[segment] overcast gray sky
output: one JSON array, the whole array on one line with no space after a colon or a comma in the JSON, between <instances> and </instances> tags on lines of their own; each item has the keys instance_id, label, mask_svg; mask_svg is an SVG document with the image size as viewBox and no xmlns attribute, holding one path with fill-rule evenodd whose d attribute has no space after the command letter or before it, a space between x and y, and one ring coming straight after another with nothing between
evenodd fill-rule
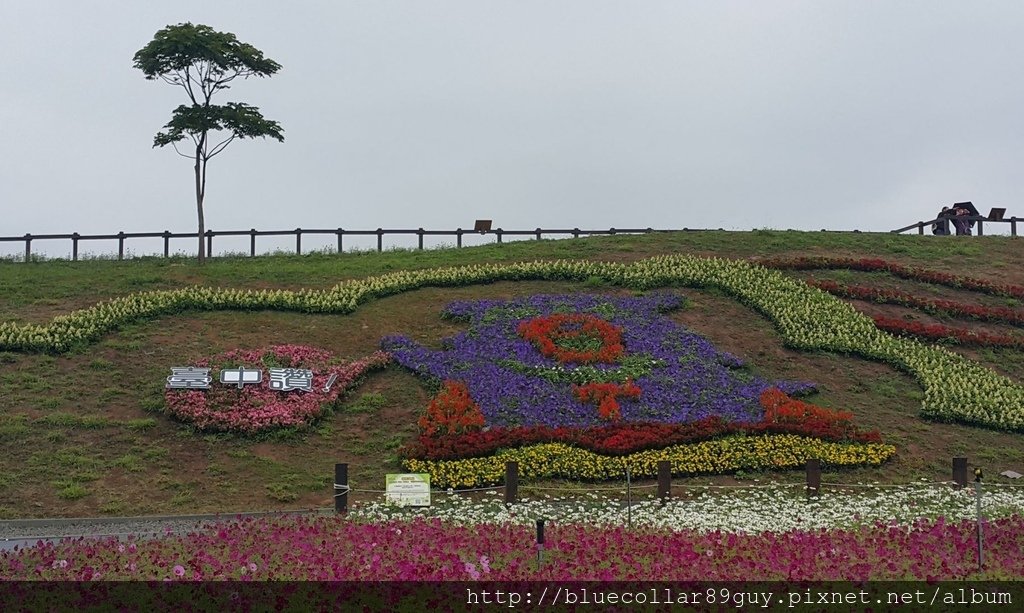
<instances>
[{"instance_id":1,"label":"overcast gray sky","mask_svg":"<svg viewBox=\"0 0 1024 613\"><path fill-rule=\"evenodd\" d=\"M185 99L181 89L142 78L131 57L166 25L189 21L232 32L284 66L273 78L242 81L215 101L246 101L283 125L286 141L237 141L209 164L206 227L216 230L311 227L451 229L487 217L506 230L545 227L771 228L887 230L933 216L941 205L969 198L984 212L996 205L1023 216L1020 161L1024 159L1024 3L927 1L488 1L161 2L4 2L0 9L3 91L0 104L0 236L38 233L194 230L196 224L191 163L169 148L152 149L152 138ZM0 253L17 252L24 246L0 244Z\"/></svg>"}]
</instances>

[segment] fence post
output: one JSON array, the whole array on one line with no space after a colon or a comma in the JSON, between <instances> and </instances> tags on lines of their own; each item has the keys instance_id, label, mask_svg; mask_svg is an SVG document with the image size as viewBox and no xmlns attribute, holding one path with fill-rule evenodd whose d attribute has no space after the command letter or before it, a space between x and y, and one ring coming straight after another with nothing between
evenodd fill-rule
<instances>
[{"instance_id":1,"label":"fence post","mask_svg":"<svg viewBox=\"0 0 1024 613\"><path fill-rule=\"evenodd\" d=\"M579 228L574 228L572 234L574 238L579 238L580 234L580 232Z\"/></svg>"},{"instance_id":2,"label":"fence post","mask_svg":"<svg viewBox=\"0 0 1024 613\"><path fill-rule=\"evenodd\" d=\"M967 457L954 457L952 460L952 479L957 486L964 487L968 484L967 469Z\"/></svg>"},{"instance_id":3,"label":"fence post","mask_svg":"<svg viewBox=\"0 0 1024 613\"><path fill-rule=\"evenodd\" d=\"M340 254L343 252L343 239L344 231L342 228L338 228L336 232L337 240L337 253Z\"/></svg>"},{"instance_id":4,"label":"fence post","mask_svg":"<svg viewBox=\"0 0 1024 613\"><path fill-rule=\"evenodd\" d=\"M378 252L382 252L382 245L383 229L378 227L377 232L377 248Z\"/></svg>"},{"instance_id":5,"label":"fence post","mask_svg":"<svg viewBox=\"0 0 1024 613\"><path fill-rule=\"evenodd\" d=\"M658 483L657 490L657 495L663 505L667 502L670 497L671 487L671 462L667 460L658 461L657 467L658 475L657 479Z\"/></svg>"},{"instance_id":6,"label":"fence post","mask_svg":"<svg viewBox=\"0 0 1024 613\"><path fill-rule=\"evenodd\" d=\"M1017 232L1016 223L1017 219L1018 218L1014 217L1010 219L1011 229L1011 236L1015 237L1017 236Z\"/></svg>"},{"instance_id":7,"label":"fence post","mask_svg":"<svg viewBox=\"0 0 1024 613\"><path fill-rule=\"evenodd\" d=\"M169 257L169 246L170 232L166 230L163 233L163 246L164 244L163 253L164 257L167 258Z\"/></svg>"},{"instance_id":8,"label":"fence post","mask_svg":"<svg viewBox=\"0 0 1024 613\"><path fill-rule=\"evenodd\" d=\"M983 220L978 220L978 236L983 236Z\"/></svg>"},{"instance_id":9,"label":"fence post","mask_svg":"<svg viewBox=\"0 0 1024 613\"><path fill-rule=\"evenodd\" d=\"M124 248L125 234L123 231L119 231L117 237L118 235L118 240L119 244L118 249L118 260L123 260L124 252Z\"/></svg>"},{"instance_id":10,"label":"fence post","mask_svg":"<svg viewBox=\"0 0 1024 613\"><path fill-rule=\"evenodd\" d=\"M514 504L517 498L518 482L518 463L514 461L507 461L505 467L505 504Z\"/></svg>"},{"instance_id":11,"label":"fence post","mask_svg":"<svg viewBox=\"0 0 1024 613\"><path fill-rule=\"evenodd\" d=\"M348 467L347 463L335 463L334 488L335 492L334 497L335 504L334 505L336 513L347 513L348 491Z\"/></svg>"},{"instance_id":12,"label":"fence post","mask_svg":"<svg viewBox=\"0 0 1024 613\"><path fill-rule=\"evenodd\" d=\"M541 228L536 228L535 232L536 238L536 240L541 240Z\"/></svg>"},{"instance_id":13,"label":"fence post","mask_svg":"<svg viewBox=\"0 0 1024 613\"><path fill-rule=\"evenodd\" d=\"M806 485L808 497L814 496L818 496L820 490L821 478L820 459L815 458L806 460Z\"/></svg>"},{"instance_id":14,"label":"fence post","mask_svg":"<svg viewBox=\"0 0 1024 613\"><path fill-rule=\"evenodd\" d=\"M78 245L80 234L76 232L72 234L72 238L73 244L72 258L73 262L78 260Z\"/></svg>"},{"instance_id":15,"label":"fence post","mask_svg":"<svg viewBox=\"0 0 1024 613\"><path fill-rule=\"evenodd\" d=\"M296 255L301 255L301 228L296 228L295 232L296 236Z\"/></svg>"},{"instance_id":16,"label":"fence post","mask_svg":"<svg viewBox=\"0 0 1024 613\"><path fill-rule=\"evenodd\" d=\"M924 235L925 231L925 226L924 222L919 221L918 224L918 231L919 235Z\"/></svg>"},{"instance_id":17,"label":"fence post","mask_svg":"<svg viewBox=\"0 0 1024 613\"><path fill-rule=\"evenodd\" d=\"M611 235L615 235L616 231L615 228L610 228L609 233Z\"/></svg>"},{"instance_id":18,"label":"fence post","mask_svg":"<svg viewBox=\"0 0 1024 613\"><path fill-rule=\"evenodd\" d=\"M502 243L502 238L503 230L500 228L496 228L495 232L497 239L497 243Z\"/></svg>"},{"instance_id":19,"label":"fence post","mask_svg":"<svg viewBox=\"0 0 1024 613\"><path fill-rule=\"evenodd\" d=\"M457 228L456 232L457 240L457 247L460 248L462 247L462 241L463 231L461 228Z\"/></svg>"},{"instance_id":20,"label":"fence post","mask_svg":"<svg viewBox=\"0 0 1024 613\"><path fill-rule=\"evenodd\" d=\"M31 244L32 238L30 233L25 233L25 253L24 260L27 264L31 258Z\"/></svg>"},{"instance_id":21,"label":"fence post","mask_svg":"<svg viewBox=\"0 0 1024 613\"><path fill-rule=\"evenodd\" d=\"M255 228L250 228L250 256L255 258L256 252L256 240L257 232Z\"/></svg>"},{"instance_id":22,"label":"fence post","mask_svg":"<svg viewBox=\"0 0 1024 613\"><path fill-rule=\"evenodd\" d=\"M206 253L206 257L212 257L212 246L213 230L207 230L206 233L207 242Z\"/></svg>"},{"instance_id":23,"label":"fence post","mask_svg":"<svg viewBox=\"0 0 1024 613\"><path fill-rule=\"evenodd\" d=\"M424 230L421 226L417 231L418 239L418 249L423 251L424 245Z\"/></svg>"}]
</instances>

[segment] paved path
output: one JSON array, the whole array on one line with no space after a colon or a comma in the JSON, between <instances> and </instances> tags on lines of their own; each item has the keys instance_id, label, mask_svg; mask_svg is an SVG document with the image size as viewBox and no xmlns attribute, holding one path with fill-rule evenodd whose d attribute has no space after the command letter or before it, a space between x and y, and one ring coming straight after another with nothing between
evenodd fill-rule
<instances>
[{"instance_id":1,"label":"paved path","mask_svg":"<svg viewBox=\"0 0 1024 613\"><path fill-rule=\"evenodd\" d=\"M202 530L221 522L230 521L238 517L259 517L304 514L317 514L327 512L319 510L297 510L286 512L254 512L211 515L88 518L9 520L0 521L0 550L9 550L16 546L23 547L34 545L39 540L51 542L64 538L116 536L122 538L132 535L143 537L157 537L167 533L179 534Z\"/></svg>"}]
</instances>

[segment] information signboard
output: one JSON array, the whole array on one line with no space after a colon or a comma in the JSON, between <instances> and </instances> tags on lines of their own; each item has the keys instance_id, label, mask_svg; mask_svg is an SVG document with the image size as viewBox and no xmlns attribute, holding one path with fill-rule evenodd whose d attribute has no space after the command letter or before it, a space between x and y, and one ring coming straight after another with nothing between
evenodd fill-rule
<instances>
[{"instance_id":1,"label":"information signboard","mask_svg":"<svg viewBox=\"0 0 1024 613\"><path fill-rule=\"evenodd\" d=\"M400 506L430 506L430 473L417 473L413 474L386 474L386 500Z\"/></svg>"}]
</instances>

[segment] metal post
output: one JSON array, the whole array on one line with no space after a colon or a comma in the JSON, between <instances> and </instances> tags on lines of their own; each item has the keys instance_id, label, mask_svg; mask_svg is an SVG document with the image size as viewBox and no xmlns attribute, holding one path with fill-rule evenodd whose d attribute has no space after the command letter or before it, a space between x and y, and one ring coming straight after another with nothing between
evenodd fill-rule
<instances>
[{"instance_id":1,"label":"metal post","mask_svg":"<svg viewBox=\"0 0 1024 613\"><path fill-rule=\"evenodd\" d=\"M125 234L123 231L119 231L117 237L118 235L118 240L119 244L118 249L118 260L123 260L124 254L124 248Z\"/></svg>"},{"instance_id":2,"label":"metal post","mask_svg":"<svg viewBox=\"0 0 1024 613\"><path fill-rule=\"evenodd\" d=\"M334 497L336 513L347 513L348 491L348 467L347 463L335 463L334 488L335 492Z\"/></svg>"},{"instance_id":3,"label":"metal post","mask_svg":"<svg viewBox=\"0 0 1024 613\"><path fill-rule=\"evenodd\" d=\"M631 473L628 465L625 466L626 480L627 504L627 525L629 529L632 529L631 493Z\"/></svg>"},{"instance_id":4,"label":"metal post","mask_svg":"<svg viewBox=\"0 0 1024 613\"><path fill-rule=\"evenodd\" d=\"M516 503L518 483L518 462L510 461L505 464L505 504L512 504Z\"/></svg>"},{"instance_id":5,"label":"metal post","mask_svg":"<svg viewBox=\"0 0 1024 613\"><path fill-rule=\"evenodd\" d=\"M25 253L24 260L27 264L31 259L31 242L32 238L30 233L25 233Z\"/></svg>"},{"instance_id":6,"label":"metal post","mask_svg":"<svg viewBox=\"0 0 1024 613\"><path fill-rule=\"evenodd\" d=\"M379 228L377 230L377 248L378 252L382 252L382 243L383 229Z\"/></svg>"},{"instance_id":7,"label":"metal post","mask_svg":"<svg viewBox=\"0 0 1024 613\"><path fill-rule=\"evenodd\" d=\"M169 257L169 246L170 232L166 230L163 233L163 237L164 249L163 251L165 259Z\"/></svg>"},{"instance_id":8,"label":"metal post","mask_svg":"<svg viewBox=\"0 0 1024 613\"><path fill-rule=\"evenodd\" d=\"M983 520L982 511L982 470L980 467L975 469L976 500L977 518L977 538L978 566L980 572L983 568L983 529L982 524Z\"/></svg>"},{"instance_id":9,"label":"metal post","mask_svg":"<svg viewBox=\"0 0 1024 613\"><path fill-rule=\"evenodd\" d=\"M657 467L658 473L658 497L663 505L668 501L671 491L671 462L667 460L658 461Z\"/></svg>"},{"instance_id":10,"label":"metal post","mask_svg":"<svg viewBox=\"0 0 1024 613\"><path fill-rule=\"evenodd\" d=\"M1011 227L1011 236L1015 237L1017 236L1016 217L1012 217L1010 221Z\"/></svg>"},{"instance_id":11,"label":"metal post","mask_svg":"<svg viewBox=\"0 0 1024 613\"><path fill-rule=\"evenodd\" d=\"M962 487L967 486L967 457L954 457L952 461L952 477L957 486Z\"/></svg>"},{"instance_id":12,"label":"metal post","mask_svg":"<svg viewBox=\"0 0 1024 613\"><path fill-rule=\"evenodd\" d=\"M296 236L296 255L301 255L301 228L296 228L295 232Z\"/></svg>"},{"instance_id":13,"label":"metal post","mask_svg":"<svg viewBox=\"0 0 1024 613\"><path fill-rule=\"evenodd\" d=\"M80 234L76 232L72 234L73 247L72 256L73 261L78 261L78 246Z\"/></svg>"},{"instance_id":14,"label":"metal post","mask_svg":"<svg viewBox=\"0 0 1024 613\"><path fill-rule=\"evenodd\" d=\"M250 228L250 256L255 258L256 252L256 240L257 232L255 228Z\"/></svg>"},{"instance_id":15,"label":"metal post","mask_svg":"<svg viewBox=\"0 0 1024 613\"><path fill-rule=\"evenodd\" d=\"M421 226L417 231L418 239L418 249L423 251L424 245L424 230Z\"/></svg>"},{"instance_id":16,"label":"metal post","mask_svg":"<svg viewBox=\"0 0 1024 613\"><path fill-rule=\"evenodd\" d=\"M820 489L821 478L820 459L815 458L806 460L806 484L808 497L814 496L818 496Z\"/></svg>"},{"instance_id":17,"label":"metal post","mask_svg":"<svg viewBox=\"0 0 1024 613\"><path fill-rule=\"evenodd\" d=\"M543 563L543 553L545 541L544 528L546 519L541 518L536 520L536 532L537 554L538 570Z\"/></svg>"},{"instance_id":18,"label":"metal post","mask_svg":"<svg viewBox=\"0 0 1024 613\"><path fill-rule=\"evenodd\" d=\"M460 227L456 230L457 242L457 247L460 248L462 247L462 241L463 231Z\"/></svg>"},{"instance_id":19,"label":"metal post","mask_svg":"<svg viewBox=\"0 0 1024 613\"><path fill-rule=\"evenodd\" d=\"M340 255L343 251L343 239L344 231L342 228L338 228L336 232L337 238L337 251Z\"/></svg>"},{"instance_id":20,"label":"metal post","mask_svg":"<svg viewBox=\"0 0 1024 613\"><path fill-rule=\"evenodd\" d=\"M212 257L212 245L213 231L207 229L206 234L207 241L206 254L207 257Z\"/></svg>"}]
</instances>

